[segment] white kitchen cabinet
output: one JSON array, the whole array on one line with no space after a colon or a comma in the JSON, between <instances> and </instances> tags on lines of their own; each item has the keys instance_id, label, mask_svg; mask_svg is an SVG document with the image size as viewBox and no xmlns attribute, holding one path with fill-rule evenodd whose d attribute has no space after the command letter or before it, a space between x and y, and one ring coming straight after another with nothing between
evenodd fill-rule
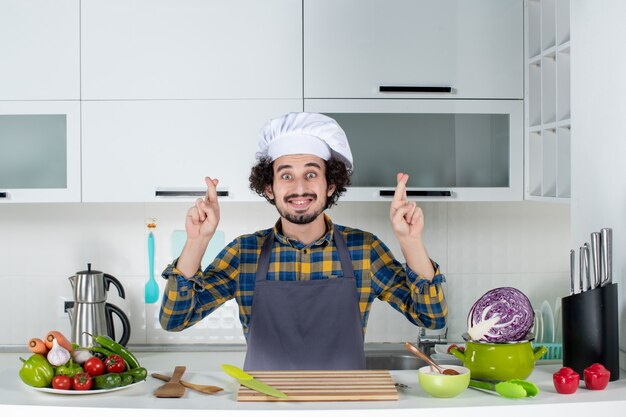
<instances>
[{"instance_id":1,"label":"white kitchen cabinet","mask_svg":"<svg viewBox=\"0 0 626 417\"><path fill-rule=\"evenodd\" d=\"M0 101L0 203L45 202L79 202L81 198L80 179L80 101Z\"/></svg>"},{"instance_id":2,"label":"white kitchen cabinet","mask_svg":"<svg viewBox=\"0 0 626 417\"><path fill-rule=\"evenodd\" d=\"M79 0L2 0L0 6L0 100L57 100L78 99L80 95L80 56L79 43L80 37Z\"/></svg>"},{"instance_id":3,"label":"white kitchen cabinet","mask_svg":"<svg viewBox=\"0 0 626 417\"><path fill-rule=\"evenodd\" d=\"M250 191L248 177L255 160L260 130L267 121L288 112L302 110L302 100L149 100L145 101L83 101L82 123L83 127L83 202L141 202L194 200L193 192L199 192L202 197L206 189L205 175L220 179L217 192L222 192L221 199L225 201L260 201L261 197ZM183 192L181 197L157 196L157 191L162 194Z\"/></svg>"},{"instance_id":4,"label":"white kitchen cabinet","mask_svg":"<svg viewBox=\"0 0 626 417\"><path fill-rule=\"evenodd\" d=\"M524 99L524 76L523 33L524 1L519 0L304 0L304 98L443 98ZM450 92L438 92L428 91L434 87L450 88ZM394 92L380 92L382 86L401 90Z\"/></svg>"},{"instance_id":5,"label":"white kitchen cabinet","mask_svg":"<svg viewBox=\"0 0 626 417\"><path fill-rule=\"evenodd\" d=\"M283 99L302 98L302 5L300 1L286 0L91 0L82 2L81 17L81 47L82 99L259 99L274 98Z\"/></svg>"},{"instance_id":6,"label":"white kitchen cabinet","mask_svg":"<svg viewBox=\"0 0 626 417\"><path fill-rule=\"evenodd\" d=\"M527 4L527 43L526 54L527 80L526 103L526 136L525 140L526 164L525 199L568 203L571 195L571 156L570 65L570 49L569 0L529 0Z\"/></svg>"},{"instance_id":7,"label":"white kitchen cabinet","mask_svg":"<svg viewBox=\"0 0 626 417\"><path fill-rule=\"evenodd\" d=\"M305 111L321 112L337 120L348 136L354 160L354 171L349 188L342 200L349 201L391 201L396 184L396 172L404 172L410 175L407 191L408 197L426 201L521 201L523 197L523 100L424 100L404 99L386 100L350 99L305 99Z\"/></svg>"}]
</instances>

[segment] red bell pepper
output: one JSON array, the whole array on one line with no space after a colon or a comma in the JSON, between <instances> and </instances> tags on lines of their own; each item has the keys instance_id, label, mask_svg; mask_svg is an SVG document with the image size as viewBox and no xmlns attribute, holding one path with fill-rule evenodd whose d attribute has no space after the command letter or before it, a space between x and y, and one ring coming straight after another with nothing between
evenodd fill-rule
<instances>
[{"instance_id":1,"label":"red bell pepper","mask_svg":"<svg viewBox=\"0 0 626 417\"><path fill-rule=\"evenodd\" d=\"M608 384L610 377L610 371L603 366L603 364L595 363L590 366L584 370L583 374L586 387L591 390L601 390L605 389Z\"/></svg>"},{"instance_id":2,"label":"red bell pepper","mask_svg":"<svg viewBox=\"0 0 626 417\"><path fill-rule=\"evenodd\" d=\"M567 367L562 367L561 369L553 374L553 382L557 392L561 394L570 394L575 393L579 385L580 379L580 375L571 368Z\"/></svg>"}]
</instances>

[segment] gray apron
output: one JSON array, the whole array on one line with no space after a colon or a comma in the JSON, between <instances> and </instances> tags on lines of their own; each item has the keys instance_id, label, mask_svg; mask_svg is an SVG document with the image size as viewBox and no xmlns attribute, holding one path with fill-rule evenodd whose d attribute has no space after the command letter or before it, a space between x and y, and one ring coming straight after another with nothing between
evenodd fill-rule
<instances>
[{"instance_id":1,"label":"gray apron","mask_svg":"<svg viewBox=\"0 0 626 417\"><path fill-rule=\"evenodd\" d=\"M364 340L357 288L350 256L343 236L337 230L332 236L340 258L343 274L341 278L303 281L275 281L266 279L275 235L271 231L263 244L256 274L248 337L248 347L244 365L244 370L344 370L365 368Z\"/></svg>"}]
</instances>

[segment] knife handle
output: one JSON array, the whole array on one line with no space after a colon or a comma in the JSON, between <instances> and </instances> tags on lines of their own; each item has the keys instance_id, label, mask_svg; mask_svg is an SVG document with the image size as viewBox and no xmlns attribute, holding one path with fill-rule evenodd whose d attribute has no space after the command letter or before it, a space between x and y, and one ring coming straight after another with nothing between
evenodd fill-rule
<instances>
[{"instance_id":1,"label":"knife handle","mask_svg":"<svg viewBox=\"0 0 626 417\"><path fill-rule=\"evenodd\" d=\"M593 276L591 281L593 288L599 287L601 279L601 268L600 249L601 245L599 232L592 232L591 235L591 269Z\"/></svg>"},{"instance_id":2,"label":"knife handle","mask_svg":"<svg viewBox=\"0 0 626 417\"><path fill-rule=\"evenodd\" d=\"M584 287L583 280L585 268L584 259L584 250L586 249L582 245L579 249L579 291L582 292L584 291Z\"/></svg>"},{"instance_id":3,"label":"knife handle","mask_svg":"<svg viewBox=\"0 0 626 417\"><path fill-rule=\"evenodd\" d=\"M590 270L590 249L589 244L585 241L584 248L584 266L586 281L586 290L588 290L592 289L591 277L589 276L591 275Z\"/></svg>"},{"instance_id":4,"label":"knife handle","mask_svg":"<svg viewBox=\"0 0 626 417\"><path fill-rule=\"evenodd\" d=\"M601 237L600 252L601 252L602 264L603 277L600 284L603 286L612 282L612 228L603 228L600 233Z\"/></svg>"},{"instance_id":5,"label":"knife handle","mask_svg":"<svg viewBox=\"0 0 626 417\"><path fill-rule=\"evenodd\" d=\"M572 248L572 250L570 250L570 295L573 295L575 292L575 252Z\"/></svg>"}]
</instances>

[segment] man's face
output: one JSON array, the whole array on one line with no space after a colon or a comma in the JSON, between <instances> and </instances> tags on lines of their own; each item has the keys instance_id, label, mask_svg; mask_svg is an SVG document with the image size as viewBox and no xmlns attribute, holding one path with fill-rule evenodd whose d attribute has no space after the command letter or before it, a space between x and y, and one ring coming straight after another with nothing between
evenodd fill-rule
<instances>
[{"instance_id":1,"label":"man's face","mask_svg":"<svg viewBox=\"0 0 626 417\"><path fill-rule=\"evenodd\" d=\"M274 200L279 214L288 221L295 224L308 224L317 218L325 209L327 198L332 195L335 189L334 185L328 187L325 176L325 161L317 156L305 154L300 155L285 155L275 160L273 164L274 177L272 187L266 188L266 193L269 198Z\"/></svg>"}]
</instances>

